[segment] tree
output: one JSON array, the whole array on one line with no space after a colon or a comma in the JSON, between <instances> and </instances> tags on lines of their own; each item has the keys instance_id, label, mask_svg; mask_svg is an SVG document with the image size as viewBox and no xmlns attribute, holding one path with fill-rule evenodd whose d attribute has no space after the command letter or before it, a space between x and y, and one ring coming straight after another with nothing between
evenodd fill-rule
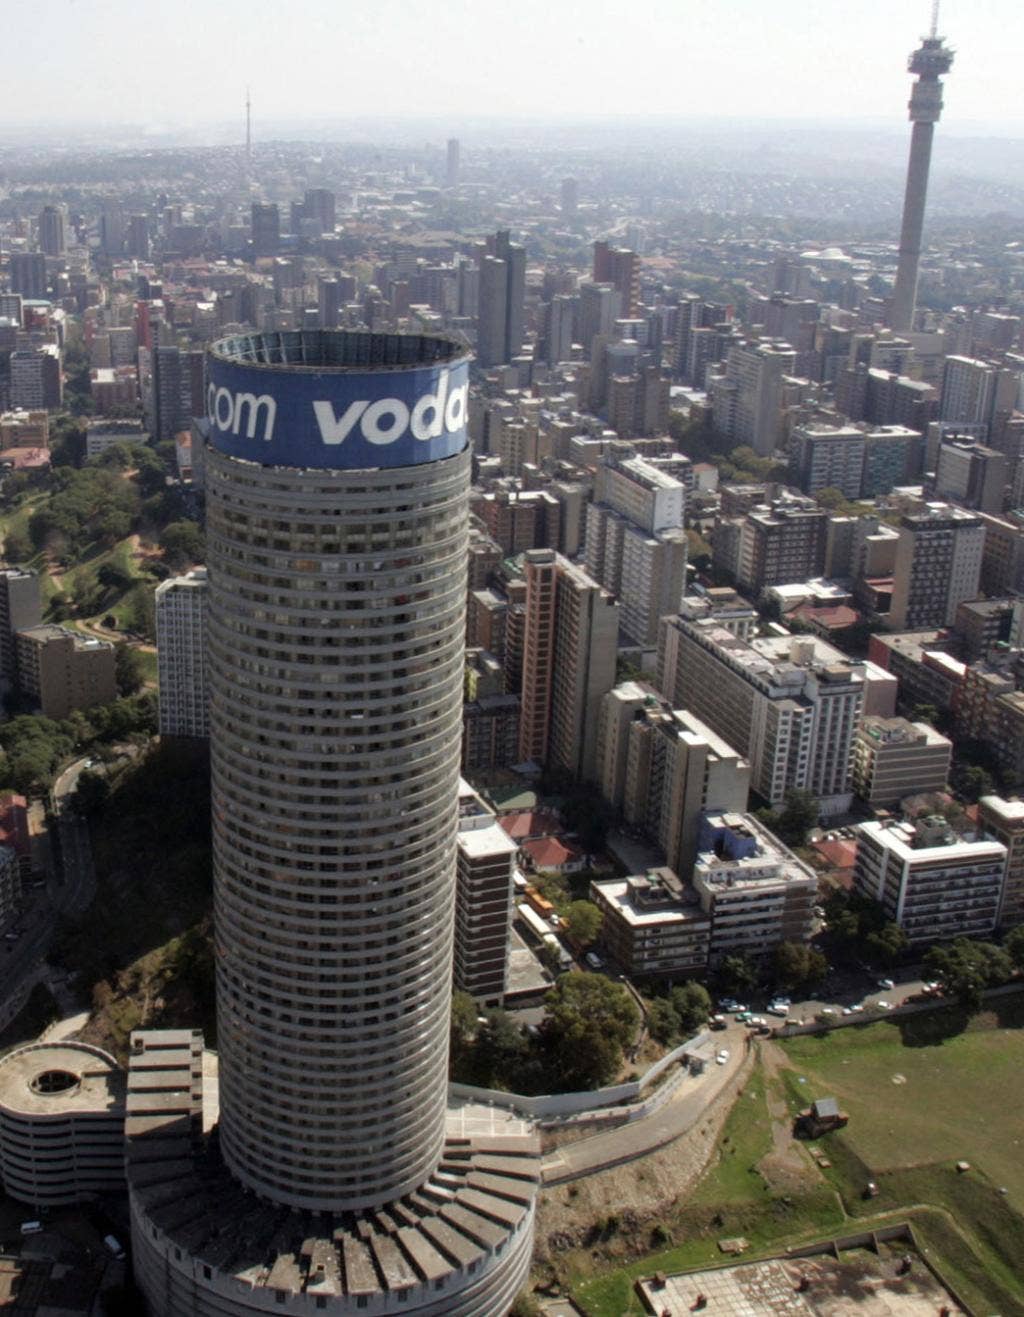
<instances>
[{"instance_id":1,"label":"tree","mask_svg":"<svg viewBox=\"0 0 1024 1317\"><path fill-rule=\"evenodd\" d=\"M524 1290L517 1297L509 1311L509 1317L543 1317L543 1311L539 1303L529 1292Z\"/></svg>"},{"instance_id":2,"label":"tree","mask_svg":"<svg viewBox=\"0 0 1024 1317\"><path fill-rule=\"evenodd\" d=\"M957 795L971 804L975 803L984 795L992 794L995 789L995 781L992 773L980 765L965 763L958 759L953 764L950 775L950 783Z\"/></svg>"},{"instance_id":3,"label":"tree","mask_svg":"<svg viewBox=\"0 0 1024 1317\"><path fill-rule=\"evenodd\" d=\"M705 987L698 983L689 981L672 989L670 999L679 1021L679 1029L684 1037L689 1037L706 1023L711 1012L711 998Z\"/></svg>"},{"instance_id":4,"label":"tree","mask_svg":"<svg viewBox=\"0 0 1024 1317\"><path fill-rule=\"evenodd\" d=\"M928 972L940 981L946 994L958 1000L963 1007L972 1012L980 1011L983 991L987 988L1008 982L1013 973L1013 962L1006 950L992 944L973 941L962 936L949 944L932 947L923 959Z\"/></svg>"},{"instance_id":5,"label":"tree","mask_svg":"<svg viewBox=\"0 0 1024 1317\"><path fill-rule=\"evenodd\" d=\"M110 785L105 776L90 770L85 770L79 775L73 798L74 808L81 815L90 817L101 812L110 796Z\"/></svg>"},{"instance_id":6,"label":"tree","mask_svg":"<svg viewBox=\"0 0 1024 1317\"><path fill-rule=\"evenodd\" d=\"M470 1051L477 1027L478 1012L474 999L466 992L456 989L452 996L450 1023L450 1070L453 1076Z\"/></svg>"},{"instance_id":7,"label":"tree","mask_svg":"<svg viewBox=\"0 0 1024 1317\"><path fill-rule=\"evenodd\" d=\"M1009 956L1014 966L1019 970L1024 970L1024 923L1013 929L1006 937L1004 941L1004 949Z\"/></svg>"},{"instance_id":8,"label":"tree","mask_svg":"<svg viewBox=\"0 0 1024 1317\"><path fill-rule=\"evenodd\" d=\"M603 922L603 914L597 906L586 900L578 900L570 903L565 912L565 922L568 935L571 941L577 946L585 948L591 945L599 935Z\"/></svg>"},{"instance_id":9,"label":"tree","mask_svg":"<svg viewBox=\"0 0 1024 1317\"><path fill-rule=\"evenodd\" d=\"M785 793L784 806L778 817L778 836L788 846L798 846L804 844L808 833L818 822L819 812L817 799L811 790L797 788L791 788Z\"/></svg>"},{"instance_id":10,"label":"tree","mask_svg":"<svg viewBox=\"0 0 1024 1317\"><path fill-rule=\"evenodd\" d=\"M772 971L776 984L781 987L794 989L821 980L827 972L827 962L822 953L813 948L801 943L786 941L777 945L772 954Z\"/></svg>"},{"instance_id":11,"label":"tree","mask_svg":"<svg viewBox=\"0 0 1024 1317\"><path fill-rule=\"evenodd\" d=\"M517 1078L526 1060L528 1049L527 1035L504 1010L492 1009L485 1012L484 1023L478 1027L470 1065L477 1083L487 1087L503 1088L515 1087Z\"/></svg>"},{"instance_id":12,"label":"tree","mask_svg":"<svg viewBox=\"0 0 1024 1317\"><path fill-rule=\"evenodd\" d=\"M897 963L907 948L908 940L902 928L895 921L887 921L882 928L868 934L865 940L865 950L872 963L884 968L891 968Z\"/></svg>"},{"instance_id":13,"label":"tree","mask_svg":"<svg viewBox=\"0 0 1024 1317\"><path fill-rule=\"evenodd\" d=\"M624 986L600 974L574 973L563 976L547 995L548 1015L541 1029L553 1079L563 1091L594 1088L607 1083L613 1078L622 1062L623 1051L635 1038L640 1016L636 1002Z\"/></svg>"},{"instance_id":14,"label":"tree","mask_svg":"<svg viewBox=\"0 0 1024 1317\"><path fill-rule=\"evenodd\" d=\"M656 998L647 1010L647 1029L653 1039L662 1044L670 1044L681 1032L679 1017L670 1000L663 998Z\"/></svg>"},{"instance_id":15,"label":"tree","mask_svg":"<svg viewBox=\"0 0 1024 1317\"><path fill-rule=\"evenodd\" d=\"M203 533L195 521L180 520L168 524L160 535L160 543L168 563L177 570L189 564L203 561L205 550Z\"/></svg>"},{"instance_id":16,"label":"tree","mask_svg":"<svg viewBox=\"0 0 1024 1317\"><path fill-rule=\"evenodd\" d=\"M141 654L124 642L119 642L115 648L115 679L119 693L123 696L131 696L141 690L145 681L145 667Z\"/></svg>"},{"instance_id":17,"label":"tree","mask_svg":"<svg viewBox=\"0 0 1024 1317\"><path fill-rule=\"evenodd\" d=\"M8 563L21 563L27 561L33 554L33 547L31 539L25 530L14 529L7 532L4 538L3 547L4 556Z\"/></svg>"},{"instance_id":18,"label":"tree","mask_svg":"<svg viewBox=\"0 0 1024 1317\"><path fill-rule=\"evenodd\" d=\"M721 988L726 991L739 992L749 991L756 985L758 976L756 967L750 957L744 954L732 954L724 957L718 968L717 975Z\"/></svg>"}]
</instances>

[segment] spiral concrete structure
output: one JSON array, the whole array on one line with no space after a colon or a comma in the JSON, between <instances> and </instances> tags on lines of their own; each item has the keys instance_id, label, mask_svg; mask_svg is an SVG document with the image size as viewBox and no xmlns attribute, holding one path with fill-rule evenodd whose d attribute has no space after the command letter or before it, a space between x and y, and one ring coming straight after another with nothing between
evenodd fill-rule
<instances>
[{"instance_id":1,"label":"spiral concrete structure","mask_svg":"<svg viewBox=\"0 0 1024 1317\"><path fill-rule=\"evenodd\" d=\"M196 1135L193 1043L140 1035L131 1067L128 1127L136 1274L155 1314L251 1312L266 1304L348 1310L496 1315L505 1312L530 1266L536 1148L457 1147L445 1141L462 704L470 459L466 427L468 356L456 342L425 336L314 331L242 336L216 344L208 354L210 443L206 455L209 667L220 1120L212 1140ZM310 1274L287 1243L322 1239L325 1274ZM237 1220L255 1223L225 1254L226 1203Z\"/></svg>"}]
</instances>

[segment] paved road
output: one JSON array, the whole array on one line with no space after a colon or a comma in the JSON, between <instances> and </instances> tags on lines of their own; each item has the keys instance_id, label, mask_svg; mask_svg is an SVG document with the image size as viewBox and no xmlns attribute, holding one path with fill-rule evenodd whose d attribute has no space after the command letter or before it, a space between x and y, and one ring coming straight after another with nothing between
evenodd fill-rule
<instances>
[{"instance_id":1,"label":"paved road","mask_svg":"<svg viewBox=\"0 0 1024 1317\"><path fill-rule=\"evenodd\" d=\"M732 1024L728 1028L713 1035L716 1049L729 1049L729 1061L722 1067L713 1062L702 1076L683 1081L677 1092L657 1111L628 1125L620 1126L558 1149L544 1160L542 1175L544 1183L567 1182L643 1156L674 1141L700 1122L710 1106L740 1071L747 1053L747 1030L741 1025Z\"/></svg>"},{"instance_id":2,"label":"paved road","mask_svg":"<svg viewBox=\"0 0 1024 1317\"><path fill-rule=\"evenodd\" d=\"M27 887L22 912L12 927L17 937L2 939L0 954L0 1020L7 1014L7 1004L22 993L30 981L46 978L44 961L52 941L60 912L79 915L87 908L95 893L95 877L87 824L70 809L69 800L88 761L84 756L65 769L55 781L53 793L56 818L51 825L51 868L43 887ZM75 1004L66 990L57 999L67 1011Z\"/></svg>"}]
</instances>

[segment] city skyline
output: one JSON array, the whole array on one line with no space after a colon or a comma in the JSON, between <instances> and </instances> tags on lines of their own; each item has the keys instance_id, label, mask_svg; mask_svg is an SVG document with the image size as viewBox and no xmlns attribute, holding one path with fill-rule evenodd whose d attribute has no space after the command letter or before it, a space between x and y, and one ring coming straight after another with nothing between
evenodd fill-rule
<instances>
[{"instance_id":1,"label":"city skyline","mask_svg":"<svg viewBox=\"0 0 1024 1317\"><path fill-rule=\"evenodd\" d=\"M634 107L610 108L607 82L594 71L631 65L644 69L643 115L818 122L897 119L906 111L904 51L929 29L929 8L919 0L905 0L899 6L868 0L854 13L834 1L815 10L812 23L794 0L763 7L750 0L731 0L715 12L728 20L697 27L702 13L692 0L676 6L656 0L641 23L626 24L610 4L543 6L536 0L489 7L486 25L464 0L437 10L418 10L399 0L384 0L371 12L346 14L342 22L323 0L300 0L288 24L267 41L266 28L234 0L201 12L199 44L194 25L181 23L181 11L155 11L147 20L147 41L171 64L180 55L174 80L153 81L149 64L138 59L135 15L123 0L110 0L102 16L104 62L115 76L81 80L79 61L96 40L97 6L88 1L65 8L58 25L14 13L7 18L7 36L21 57L11 70L11 125L74 123L82 126L131 120L144 137L165 127L234 122L244 141L246 86L259 88L253 102L254 141L271 124L313 119L359 118L359 106L379 101L382 75L387 86L386 118L419 117L426 102L431 117L450 115L455 132L473 118L634 118ZM1024 134L1016 87L1015 53L1024 41L1024 12L1004 0L945 0L938 30L960 54L956 87L949 95L949 123ZM50 78L76 80L73 110L62 97L38 103L39 70ZM766 79L775 77L769 105L765 102Z\"/></svg>"}]
</instances>

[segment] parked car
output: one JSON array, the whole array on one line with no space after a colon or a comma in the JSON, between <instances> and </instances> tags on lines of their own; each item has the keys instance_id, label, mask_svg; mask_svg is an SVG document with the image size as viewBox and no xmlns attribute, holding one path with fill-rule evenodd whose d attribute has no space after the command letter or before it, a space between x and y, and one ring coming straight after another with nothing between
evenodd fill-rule
<instances>
[{"instance_id":1,"label":"parked car","mask_svg":"<svg viewBox=\"0 0 1024 1317\"><path fill-rule=\"evenodd\" d=\"M766 1008L768 1014L782 1018L788 1017L789 1013L789 1006L781 1002L773 1002Z\"/></svg>"},{"instance_id":2,"label":"parked car","mask_svg":"<svg viewBox=\"0 0 1024 1317\"><path fill-rule=\"evenodd\" d=\"M603 962L600 956L595 951L588 951L584 958L587 965L594 970L600 970L603 966Z\"/></svg>"},{"instance_id":3,"label":"parked car","mask_svg":"<svg viewBox=\"0 0 1024 1317\"><path fill-rule=\"evenodd\" d=\"M730 1053L728 1049L721 1049L717 1054L715 1060L718 1065L724 1065L729 1061Z\"/></svg>"},{"instance_id":4,"label":"parked car","mask_svg":"<svg viewBox=\"0 0 1024 1317\"><path fill-rule=\"evenodd\" d=\"M893 990L895 986L894 981L890 978L883 978L878 980L878 987L885 991L889 991Z\"/></svg>"}]
</instances>

